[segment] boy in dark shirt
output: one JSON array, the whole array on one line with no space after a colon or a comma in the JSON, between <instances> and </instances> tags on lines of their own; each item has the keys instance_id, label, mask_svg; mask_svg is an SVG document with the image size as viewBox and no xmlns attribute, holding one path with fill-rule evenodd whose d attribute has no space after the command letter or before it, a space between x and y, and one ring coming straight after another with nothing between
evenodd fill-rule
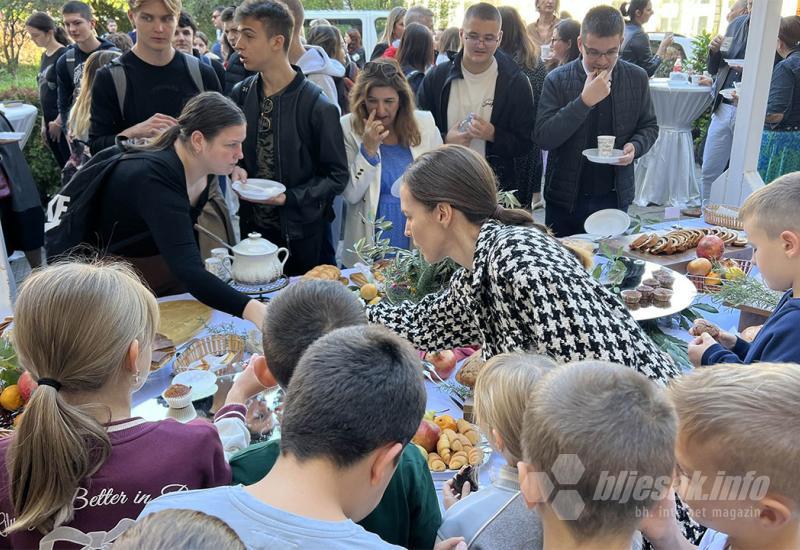
<instances>
[{"instance_id":1,"label":"boy in dark shirt","mask_svg":"<svg viewBox=\"0 0 800 550\"><path fill-rule=\"evenodd\" d=\"M69 112L77 95L77 89L82 73L82 65L94 51L115 48L114 44L102 39L98 39L95 32L96 20L91 7L86 3L75 0L70 0L61 8L65 27L74 44L70 45L56 63L55 76L58 92L58 105L59 113L57 121L64 127L69 117Z\"/></svg>"},{"instance_id":2,"label":"boy in dark shirt","mask_svg":"<svg viewBox=\"0 0 800 550\"><path fill-rule=\"evenodd\" d=\"M364 310L356 297L338 282L324 281L307 281L288 288L270 302L263 330L264 350L268 368L275 379L282 387L287 388L300 358L310 345L324 335L338 328L367 324ZM431 548L434 544L437 530L441 522L441 515L435 490L426 462L415 447L407 446L401 455L398 467L377 507L358 524L389 542L408 548ZM249 485L261 480L271 469L280 454L280 440L253 445L233 456L229 462L233 471L233 482Z\"/></svg>"},{"instance_id":3,"label":"boy in dark shirt","mask_svg":"<svg viewBox=\"0 0 800 550\"><path fill-rule=\"evenodd\" d=\"M114 144L117 137L128 139L154 138L176 123L176 118L189 98L203 91L221 91L217 76L211 67L175 50L172 43L180 11L180 3L175 0L133 0L131 4L131 19L137 31L137 42L131 51L123 55L115 62L123 68L125 91L121 110L119 92L115 82L112 64L99 70L94 81L91 109L90 148L95 153Z\"/></svg>"}]
</instances>

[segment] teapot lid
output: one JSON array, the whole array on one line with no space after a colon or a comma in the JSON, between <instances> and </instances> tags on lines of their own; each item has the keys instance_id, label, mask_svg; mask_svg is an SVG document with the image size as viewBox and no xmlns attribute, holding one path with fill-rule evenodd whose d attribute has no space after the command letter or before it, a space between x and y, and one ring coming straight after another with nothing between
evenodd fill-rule
<instances>
[{"instance_id":1,"label":"teapot lid","mask_svg":"<svg viewBox=\"0 0 800 550\"><path fill-rule=\"evenodd\" d=\"M237 254L249 256L255 256L269 254L276 252L278 247L269 241L261 237L260 233L253 232L248 234L248 238L243 240L235 246L233 247L233 251Z\"/></svg>"}]
</instances>

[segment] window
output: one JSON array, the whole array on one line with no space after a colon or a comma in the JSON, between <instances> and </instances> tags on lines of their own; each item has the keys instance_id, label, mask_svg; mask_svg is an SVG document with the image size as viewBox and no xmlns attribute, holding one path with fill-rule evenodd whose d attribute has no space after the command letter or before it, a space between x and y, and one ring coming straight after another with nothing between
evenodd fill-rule
<instances>
[{"instance_id":1,"label":"window","mask_svg":"<svg viewBox=\"0 0 800 550\"><path fill-rule=\"evenodd\" d=\"M385 30L388 18L384 17L379 17L375 19L375 27L376 35L379 42Z\"/></svg>"},{"instance_id":2,"label":"window","mask_svg":"<svg viewBox=\"0 0 800 550\"><path fill-rule=\"evenodd\" d=\"M338 28L344 36L350 28L356 28L363 37L362 23L361 19L328 18L327 18L325 19L332 25ZM309 30L309 24L314 19L306 19L304 23L304 33L307 37Z\"/></svg>"}]
</instances>

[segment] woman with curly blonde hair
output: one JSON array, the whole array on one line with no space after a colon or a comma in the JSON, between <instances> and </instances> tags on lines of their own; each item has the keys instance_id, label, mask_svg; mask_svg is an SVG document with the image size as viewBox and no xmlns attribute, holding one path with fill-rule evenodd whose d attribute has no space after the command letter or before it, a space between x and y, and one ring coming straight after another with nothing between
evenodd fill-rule
<instances>
[{"instance_id":1,"label":"woman with curly blonde hair","mask_svg":"<svg viewBox=\"0 0 800 550\"><path fill-rule=\"evenodd\" d=\"M374 239L373 230L364 220L382 218L392 222L392 229L387 232L392 246L407 248L411 245L404 233L405 219L400 209L399 199L392 191L393 185L402 178L407 167L420 155L442 144L441 136L430 113L415 110L414 94L397 62L391 59L380 59L366 64L360 73L350 95L351 113L341 119L350 172L350 180L343 193L348 205L345 221L343 263L351 267L358 259L352 250L355 243L362 238L371 243Z\"/></svg>"}]
</instances>

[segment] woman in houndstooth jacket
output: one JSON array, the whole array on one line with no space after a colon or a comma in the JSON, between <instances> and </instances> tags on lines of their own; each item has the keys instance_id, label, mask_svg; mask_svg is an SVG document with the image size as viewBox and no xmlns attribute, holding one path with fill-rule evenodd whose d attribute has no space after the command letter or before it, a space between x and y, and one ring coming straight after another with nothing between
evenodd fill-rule
<instances>
[{"instance_id":1,"label":"woman in houndstooth jacket","mask_svg":"<svg viewBox=\"0 0 800 550\"><path fill-rule=\"evenodd\" d=\"M421 349L434 350L480 344L488 357L505 352L528 351L549 356L560 362L594 359L622 363L662 383L680 372L667 354L661 351L643 331L621 303L586 271L572 253L533 222L531 215L525 211L505 209L497 204L495 181L490 167L481 157L461 146L446 146L420 156L408 170L400 192L403 211L407 218L406 232L430 263L449 256L463 267L454 274L448 288L426 297L417 304L407 303L393 305L383 302L368 309L371 322L381 323L406 337Z\"/></svg>"}]
</instances>

